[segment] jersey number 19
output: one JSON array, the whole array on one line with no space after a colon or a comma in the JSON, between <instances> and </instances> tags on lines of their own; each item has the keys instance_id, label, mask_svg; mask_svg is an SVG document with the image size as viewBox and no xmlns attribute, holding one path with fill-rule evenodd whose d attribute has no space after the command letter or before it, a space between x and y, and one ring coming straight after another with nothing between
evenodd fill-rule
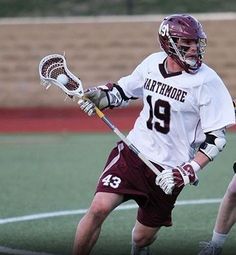
<instances>
[{"instance_id":1,"label":"jersey number 19","mask_svg":"<svg viewBox=\"0 0 236 255\"><path fill-rule=\"evenodd\" d=\"M159 99L153 103L152 102L152 96L148 95L146 98L147 102L149 105L149 117L146 123L148 129L153 130L154 127L156 131L166 134L169 132L170 124L170 105L168 101L166 101ZM154 117L158 120L157 121L153 121Z\"/></svg>"}]
</instances>

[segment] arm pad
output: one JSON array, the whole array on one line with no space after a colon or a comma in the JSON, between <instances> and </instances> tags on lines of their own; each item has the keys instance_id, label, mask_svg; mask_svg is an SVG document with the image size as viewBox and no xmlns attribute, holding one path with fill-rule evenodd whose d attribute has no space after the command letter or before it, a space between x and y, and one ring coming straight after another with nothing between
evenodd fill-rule
<instances>
[{"instance_id":1,"label":"arm pad","mask_svg":"<svg viewBox=\"0 0 236 255\"><path fill-rule=\"evenodd\" d=\"M221 129L209 132L204 135L206 135L206 139L200 146L199 150L207 156L211 161L217 156L220 151L222 151L226 144L225 133L225 128Z\"/></svg>"},{"instance_id":2,"label":"arm pad","mask_svg":"<svg viewBox=\"0 0 236 255\"><path fill-rule=\"evenodd\" d=\"M121 87L118 85L110 83L107 84L102 86L98 86L99 89L104 92L107 98L107 106L103 108L105 108L110 107L108 108L120 107L124 107L128 105L129 101L130 98L126 97Z\"/></svg>"},{"instance_id":3,"label":"arm pad","mask_svg":"<svg viewBox=\"0 0 236 255\"><path fill-rule=\"evenodd\" d=\"M86 101L86 98L90 100L90 104L88 101L86 106L85 102L81 101L80 106L81 104L81 109L85 111L85 112L89 112L90 109L94 108L92 104L91 106L91 102L98 107L101 111L107 108L111 108L118 107L127 106L129 102L129 99L134 99L126 97L121 87L115 84L108 83L107 85L89 88L86 90L84 92L85 99L83 101Z\"/></svg>"}]
</instances>

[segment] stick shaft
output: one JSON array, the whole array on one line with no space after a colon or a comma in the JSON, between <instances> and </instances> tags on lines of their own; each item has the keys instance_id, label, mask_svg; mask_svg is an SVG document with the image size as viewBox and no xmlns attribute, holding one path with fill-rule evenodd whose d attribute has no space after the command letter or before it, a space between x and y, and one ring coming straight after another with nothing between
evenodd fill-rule
<instances>
[{"instance_id":1,"label":"stick shaft","mask_svg":"<svg viewBox=\"0 0 236 255\"><path fill-rule=\"evenodd\" d=\"M62 89L66 94L72 96L76 96L82 99L86 99L86 98L83 94L83 89L81 80L72 74L68 69L66 65L66 61L64 56L57 54L53 54L47 56L42 59L39 65L39 71L41 80L48 82L46 84L50 83L55 85ZM58 81L55 77L47 76L43 73L43 65L45 64L46 60L54 59L54 63L59 63L58 58L62 60L61 64L64 68L64 72L73 80L78 84L78 88L76 90L72 90L68 89L65 85L59 82ZM113 130L113 131L141 160L157 175L161 172L137 149L121 132L120 132L118 128L117 129L106 116L96 107L95 108L96 114L100 117L109 128Z\"/></svg>"},{"instance_id":2,"label":"stick shaft","mask_svg":"<svg viewBox=\"0 0 236 255\"><path fill-rule=\"evenodd\" d=\"M156 168L154 164L153 164L133 145L119 129L115 126L114 125L97 107L95 109L96 113L100 119L102 119L107 126L125 143L145 164L157 175L160 174L160 171Z\"/></svg>"}]
</instances>

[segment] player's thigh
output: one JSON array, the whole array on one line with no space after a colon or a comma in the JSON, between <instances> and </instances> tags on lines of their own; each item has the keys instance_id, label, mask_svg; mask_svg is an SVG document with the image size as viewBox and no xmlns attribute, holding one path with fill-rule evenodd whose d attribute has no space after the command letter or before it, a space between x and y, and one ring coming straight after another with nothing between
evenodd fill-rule
<instances>
[{"instance_id":1,"label":"player's thigh","mask_svg":"<svg viewBox=\"0 0 236 255\"><path fill-rule=\"evenodd\" d=\"M94 197L90 207L89 210L89 212L95 215L106 216L120 204L123 202L123 196L118 194L113 193L101 192L97 192Z\"/></svg>"}]
</instances>

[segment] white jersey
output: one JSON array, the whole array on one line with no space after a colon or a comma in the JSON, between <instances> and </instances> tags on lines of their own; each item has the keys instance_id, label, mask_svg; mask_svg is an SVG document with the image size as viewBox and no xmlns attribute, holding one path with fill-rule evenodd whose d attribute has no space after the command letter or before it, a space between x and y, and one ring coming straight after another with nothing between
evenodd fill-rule
<instances>
[{"instance_id":1,"label":"white jersey","mask_svg":"<svg viewBox=\"0 0 236 255\"><path fill-rule=\"evenodd\" d=\"M136 68L131 75L122 78L118 81L118 85L122 88L125 94L129 98L134 97L139 98L143 98L143 107L137 119L133 128L128 135L128 139L150 160L164 167L174 167L190 160L193 158L199 146L205 139L205 133L210 131L219 129L235 123L235 115L231 97L223 82L215 72L204 63L197 73L193 75L183 71L175 74L168 74L165 70L164 63L167 56L164 52L151 54L139 65Z\"/></svg>"}]
</instances>

